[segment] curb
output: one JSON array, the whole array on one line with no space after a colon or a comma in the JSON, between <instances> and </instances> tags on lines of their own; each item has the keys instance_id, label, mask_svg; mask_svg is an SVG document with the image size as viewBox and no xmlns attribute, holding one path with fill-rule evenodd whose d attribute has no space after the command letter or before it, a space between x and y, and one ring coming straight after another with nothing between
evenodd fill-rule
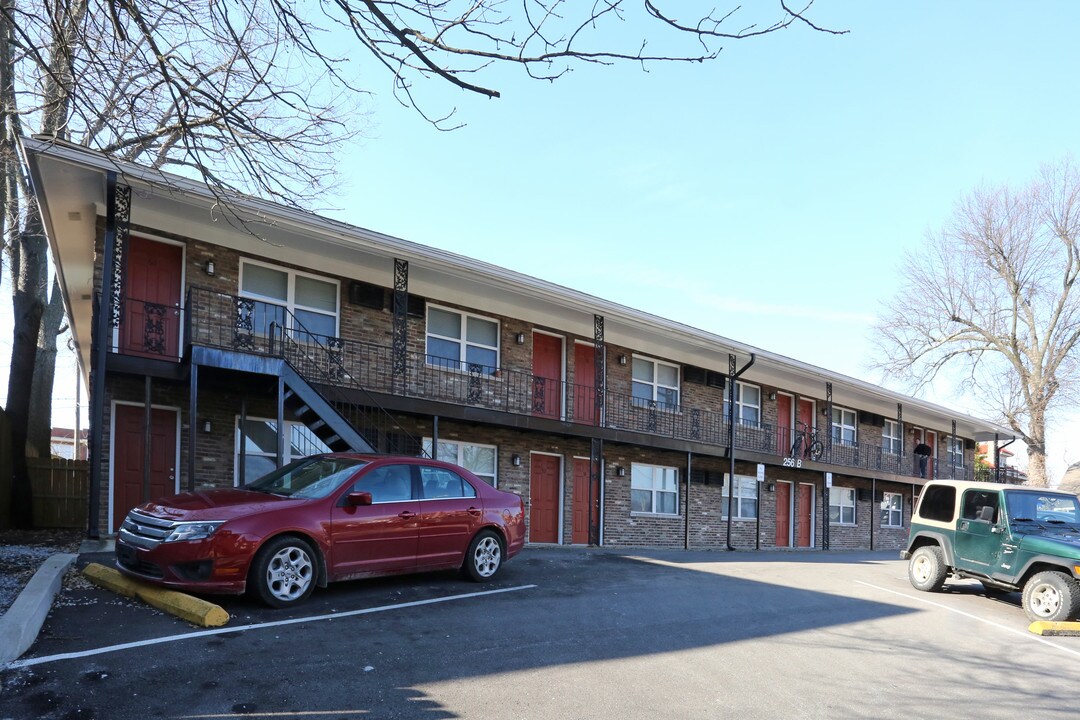
<instances>
[{"instance_id":1,"label":"curb","mask_svg":"<svg viewBox=\"0 0 1080 720\"><path fill-rule=\"evenodd\" d=\"M190 623L204 627L219 627L225 625L230 618L228 612L218 605L199 599L187 594L150 585L134 580L111 568L92 562L83 569L83 574L94 584L127 597L139 599L154 607L164 611Z\"/></svg>"},{"instance_id":2,"label":"curb","mask_svg":"<svg viewBox=\"0 0 1080 720\"><path fill-rule=\"evenodd\" d=\"M75 562L77 555L68 553L59 553L51 556L42 564L7 611L0 619L0 664L5 664L19 657L34 643L50 609L54 598L60 588L65 571Z\"/></svg>"},{"instance_id":3,"label":"curb","mask_svg":"<svg viewBox=\"0 0 1080 720\"><path fill-rule=\"evenodd\" d=\"M1046 636L1080 636L1080 622L1062 622L1036 621L1029 625L1029 632L1039 635Z\"/></svg>"}]
</instances>

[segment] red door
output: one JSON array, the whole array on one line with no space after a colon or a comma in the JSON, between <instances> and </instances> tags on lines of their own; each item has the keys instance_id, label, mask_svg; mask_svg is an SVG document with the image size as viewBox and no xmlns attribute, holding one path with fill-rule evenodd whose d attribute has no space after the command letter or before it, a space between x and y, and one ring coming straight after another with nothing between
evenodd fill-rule
<instances>
[{"instance_id":1,"label":"red door","mask_svg":"<svg viewBox=\"0 0 1080 720\"><path fill-rule=\"evenodd\" d=\"M150 488L148 497L143 494L145 439L144 435L145 419L145 406L115 405L115 436L113 452L113 533L119 528L129 510L144 502L176 492L176 460L177 414L175 410L153 409L151 413Z\"/></svg>"},{"instance_id":2,"label":"red door","mask_svg":"<svg viewBox=\"0 0 1080 720\"><path fill-rule=\"evenodd\" d=\"M788 456L793 445L792 428L792 397L784 394L777 394L777 429L776 448L778 456Z\"/></svg>"},{"instance_id":3,"label":"red door","mask_svg":"<svg viewBox=\"0 0 1080 720\"><path fill-rule=\"evenodd\" d=\"M390 465L375 468L360 476L353 485L352 491L372 493L372 504L364 506L343 505L335 504L331 512L331 572L335 579L340 579L392 572L408 572L416 567L419 530L420 503L413 494L412 466L406 465Z\"/></svg>"},{"instance_id":4,"label":"red door","mask_svg":"<svg viewBox=\"0 0 1080 720\"><path fill-rule=\"evenodd\" d=\"M556 456L532 454L530 462L531 466L529 532L529 541L535 543L558 543L558 522L560 458Z\"/></svg>"},{"instance_id":5,"label":"red door","mask_svg":"<svg viewBox=\"0 0 1080 720\"><path fill-rule=\"evenodd\" d=\"M797 426L796 430L806 431L812 433L815 427L814 408L814 401L800 398L798 402L798 422L803 424ZM811 441L807 440L804 447Z\"/></svg>"},{"instance_id":6,"label":"red door","mask_svg":"<svg viewBox=\"0 0 1080 720\"><path fill-rule=\"evenodd\" d=\"M575 422L594 425L598 424L596 409L595 382L595 350L593 346L575 343L574 364L573 415Z\"/></svg>"},{"instance_id":7,"label":"red door","mask_svg":"<svg viewBox=\"0 0 1080 720\"><path fill-rule=\"evenodd\" d=\"M540 333L533 333L533 389L532 406L534 415L557 418L561 417L562 345L562 339L554 336Z\"/></svg>"},{"instance_id":8,"label":"red door","mask_svg":"<svg viewBox=\"0 0 1080 720\"><path fill-rule=\"evenodd\" d=\"M776 509L776 522L775 547L791 547L791 483L781 481L776 483L775 489Z\"/></svg>"},{"instance_id":9,"label":"red door","mask_svg":"<svg viewBox=\"0 0 1080 720\"><path fill-rule=\"evenodd\" d=\"M131 236L127 244L127 268L120 331L121 352L148 357L178 359L181 321L179 309L182 289L183 247Z\"/></svg>"},{"instance_id":10,"label":"red door","mask_svg":"<svg viewBox=\"0 0 1080 720\"><path fill-rule=\"evenodd\" d=\"M813 486L808 484L800 484L797 491L795 516L797 530L796 547L812 547L813 543L812 533L813 521Z\"/></svg>"},{"instance_id":11,"label":"red door","mask_svg":"<svg viewBox=\"0 0 1080 720\"><path fill-rule=\"evenodd\" d=\"M590 544L590 513L592 518L592 526L598 525L599 519L599 486L591 486L590 479L591 460L583 458L575 458L573 462L572 519L572 534L571 543L576 544Z\"/></svg>"}]
</instances>

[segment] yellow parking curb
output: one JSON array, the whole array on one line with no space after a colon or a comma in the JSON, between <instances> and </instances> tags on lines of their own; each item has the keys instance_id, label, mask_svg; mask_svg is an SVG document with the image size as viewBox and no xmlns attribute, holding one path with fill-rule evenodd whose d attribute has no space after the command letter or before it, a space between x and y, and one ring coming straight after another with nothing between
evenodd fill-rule
<instances>
[{"instance_id":1,"label":"yellow parking curb","mask_svg":"<svg viewBox=\"0 0 1080 720\"><path fill-rule=\"evenodd\" d=\"M1037 621L1030 624L1029 631L1035 634L1047 636L1080 636L1080 622L1059 622Z\"/></svg>"},{"instance_id":2,"label":"yellow parking curb","mask_svg":"<svg viewBox=\"0 0 1080 720\"><path fill-rule=\"evenodd\" d=\"M157 608L193 624L205 627L219 627L225 625L230 618L229 614L219 606L184 593L165 589L140 582L123 575L116 570L96 563L91 563L84 568L83 573L92 583L125 596L139 599Z\"/></svg>"}]
</instances>

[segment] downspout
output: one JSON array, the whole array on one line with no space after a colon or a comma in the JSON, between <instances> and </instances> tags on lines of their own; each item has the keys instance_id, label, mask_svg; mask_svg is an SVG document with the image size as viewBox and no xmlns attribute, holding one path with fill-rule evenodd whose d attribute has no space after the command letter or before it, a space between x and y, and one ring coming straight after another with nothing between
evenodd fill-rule
<instances>
[{"instance_id":1,"label":"downspout","mask_svg":"<svg viewBox=\"0 0 1080 720\"><path fill-rule=\"evenodd\" d=\"M736 358L734 354L729 354L729 379L730 385L728 390L729 402L728 422L729 426L729 477L728 518L726 533L726 547L729 552L735 549L731 543L734 487L735 481L735 394L736 382L754 363L756 359L756 353L751 353L750 358L746 365L736 372L735 368Z\"/></svg>"},{"instance_id":2,"label":"downspout","mask_svg":"<svg viewBox=\"0 0 1080 720\"><path fill-rule=\"evenodd\" d=\"M1017 438L1014 437L999 447L995 438L995 478L996 482L1002 482L1001 478L1000 455L1001 450L1016 442Z\"/></svg>"}]
</instances>

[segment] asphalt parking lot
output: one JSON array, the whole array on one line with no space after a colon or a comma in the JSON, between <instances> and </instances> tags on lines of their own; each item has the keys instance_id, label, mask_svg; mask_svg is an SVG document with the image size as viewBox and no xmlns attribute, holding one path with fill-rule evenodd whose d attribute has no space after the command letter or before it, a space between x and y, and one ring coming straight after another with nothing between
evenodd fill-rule
<instances>
[{"instance_id":1,"label":"asphalt parking lot","mask_svg":"<svg viewBox=\"0 0 1080 720\"><path fill-rule=\"evenodd\" d=\"M1043 638L1029 634L1018 596L986 598L979 583L959 583L943 594L919 594L906 582L906 566L892 553L723 553L529 548L504 567L496 582L478 585L446 573L339 584L315 593L310 602L292 611L272 611L243 598L217 598L233 617L227 627L205 631L97 588L62 592L36 644L16 663L0 671L0 718L575 718L980 717L1075 717L1075 688L1080 680L1080 638Z\"/></svg>"}]
</instances>

